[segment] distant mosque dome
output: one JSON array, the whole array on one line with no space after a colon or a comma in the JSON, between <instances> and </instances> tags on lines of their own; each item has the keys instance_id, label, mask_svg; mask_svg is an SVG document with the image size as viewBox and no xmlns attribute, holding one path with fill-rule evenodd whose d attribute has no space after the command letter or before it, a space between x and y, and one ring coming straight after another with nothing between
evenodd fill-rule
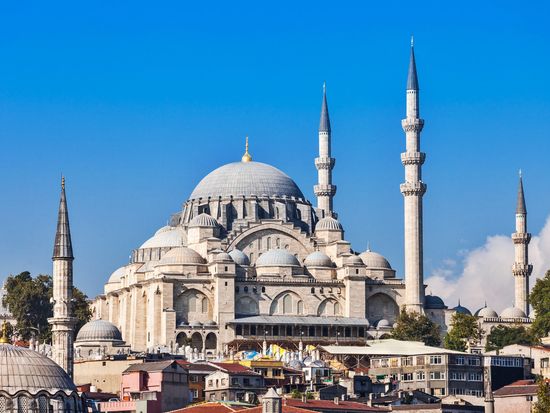
<instances>
[{"instance_id":1,"label":"distant mosque dome","mask_svg":"<svg viewBox=\"0 0 550 413\"><path fill-rule=\"evenodd\" d=\"M368 268L392 269L390 264L388 260L380 254L371 251L368 249L359 255L363 262L366 266Z\"/></svg>"},{"instance_id":2,"label":"distant mosque dome","mask_svg":"<svg viewBox=\"0 0 550 413\"><path fill-rule=\"evenodd\" d=\"M205 213L201 213L192 219L189 223L189 228L199 227L203 228L207 227L211 228L215 228L219 225L215 218Z\"/></svg>"},{"instance_id":3,"label":"distant mosque dome","mask_svg":"<svg viewBox=\"0 0 550 413\"><path fill-rule=\"evenodd\" d=\"M456 313L470 315L472 315L470 310L465 307L462 306L459 301L458 305L452 309L456 312Z\"/></svg>"},{"instance_id":4,"label":"distant mosque dome","mask_svg":"<svg viewBox=\"0 0 550 413\"><path fill-rule=\"evenodd\" d=\"M343 228L339 221L332 217L326 217L319 220L316 225L315 228L316 231L323 230L343 231Z\"/></svg>"},{"instance_id":5,"label":"distant mosque dome","mask_svg":"<svg viewBox=\"0 0 550 413\"><path fill-rule=\"evenodd\" d=\"M425 296L425 308L428 309L443 309L447 308L443 301L439 296L435 296L430 294Z\"/></svg>"},{"instance_id":6,"label":"distant mosque dome","mask_svg":"<svg viewBox=\"0 0 550 413\"><path fill-rule=\"evenodd\" d=\"M315 251L307 256L304 261L304 265L307 267L332 267L333 264L329 256L324 253L320 251Z\"/></svg>"},{"instance_id":7,"label":"distant mosque dome","mask_svg":"<svg viewBox=\"0 0 550 413\"><path fill-rule=\"evenodd\" d=\"M51 359L33 350L8 344L0 344L0 364L2 371L0 375L0 398L2 411L33 411L37 412L48 411L68 411L80 413L84 411L82 400L78 394L75 384L67 373Z\"/></svg>"},{"instance_id":8,"label":"distant mosque dome","mask_svg":"<svg viewBox=\"0 0 550 413\"><path fill-rule=\"evenodd\" d=\"M203 199L223 197L256 196L266 195L272 197L292 197L304 200L304 195L294 181L288 176L278 169L270 165L264 163L249 161L243 161L226 164L214 170L201 180L190 195L189 199Z\"/></svg>"},{"instance_id":9,"label":"distant mosque dome","mask_svg":"<svg viewBox=\"0 0 550 413\"><path fill-rule=\"evenodd\" d=\"M360 257L360 256L352 254L347 257L344 258L344 265L359 265L363 266L364 264L363 260Z\"/></svg>"},{"instance_id":10,"label":"distant mosque dome","mask_svg":"<svg viewBox=\"0 0 550 413\"><path fill-rule=\"evenodd\" d=\"M475 312L475 316L485 318L497 318L498 316L497 312L495 311L491 308L486 305L484 307L480 309Z\"/></svg>"},{"instance_id":11,"label":"distant mosque dome","mask_svg":"<svg viewBox=\"0 0 550 413\"><path fill-rule=\"evenodd\" d=\"M108 283L113 284L120 283L121 279L121 277L125 276L127 272L127 270L126 266L123 266L114 271L111 275L108 280Z\"/></svg>"},{"instance_id":12,"label":"distant mosque dome","mask_svg":"<svg viewBox=\"0 0 550 413\"><path fill-rule=\"evenodd\" d=\"M172 249L165 254L157 265L174 265L197 264L204 264L205 260L197 252L192 249L185 247L180 246Z\"/></svg>"},{"instance_id":13,"label":"distant mosque dome","mask_svg":"<svg viewBox=\"0 0 550 413\"><path fill-rule=\"evenodd\" d=\"M216 262L233 262L231 255L223 251L222 251L215 255L214 260Z\"/></svg>"},{"instance_id":14,"label":"distant mosque dome","mask_svg":"<svg viewBox=\"0 0 550 413\"><path fill-rule=\"evenodd\" d=\"M186 236L185 232L181 226L174 227L166 226L159 229L155 234L155 235L146 241L141 245L140 249L151 248L176 247L186 244Z\"/></svg>"},{"instance_id":15,"label":"distant mosque dome","mask_svg":"<svg viewBox=\"0 0 550 413\"><path fill-rule=\"evenodd\" d=\"M88 341L86 342L107 341L122 341L122 336L120 330L113 324L109 321L98 319L99 320L94 320L84 324L77 334L76 342L81 342Z\"/></svg>"},{"instance_id":16,"label":"distant mosque dome","mask_svg":"<svg viewBox=\"0 0 550 413\"><path fill-rule=\"evenodd\" d=\"M233 249L233 250L229 252L229 254L233 260L237 265L246 266L250 265L250 261L248 257L245 253L238 249Z\"/></svg>"},{"instance_id":17,"label":"distant mosque dome","mask_svg":"<svg viewBox=\"0 0 550 413\"><path fill-rule=\"evenodd\" d=\"M527 316L522 310L515 307L509 307L507 308L501 312L500 317L501 318L527 318Z\"/></svg>"},{"instance_id":18,"label":"distant mosque dome","mask_svg":"<svg viewBox=\"0 0 550 413\"><path fill-rule=\"evenodd\" d=\"M264 253L257 259L256 263L256 267L279 266L287 266L300 267L300 263L296 257L287 251L283 249L271 249Z\"/></svg>"},{"instance_id":19,"label":"distant mosque dome","mask_svg":"<svg viewBox=\"0 0 550 413\"><path fill-rule=\"evenodd\" d=\"M383 319L379 320L376 326L378 328L391 328L391 326L390 322L386 319Z\"/></svg>"}]
</instances>

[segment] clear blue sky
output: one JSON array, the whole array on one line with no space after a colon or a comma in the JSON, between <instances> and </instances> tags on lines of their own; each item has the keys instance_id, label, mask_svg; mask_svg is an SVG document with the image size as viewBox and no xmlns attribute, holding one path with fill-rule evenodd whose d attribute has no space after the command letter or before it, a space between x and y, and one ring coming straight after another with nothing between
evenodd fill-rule
<instances>
[{"instance_id":1,"label":"clear blue sky","mask_svg":"<svg viewBox=\"0 0 550 413\"><path fill-rule=\"evenodd\" d=\"M0 208L0 276L25 270L49 274L61 175L66 174L75 256L75 283L91 296L96 295L111 272L128 261L128 255L179 209L201 177L221 164L240 159L245 134L250 136L254 159L273 164L292 176L310 200L317 173L314 167L322 81L327 80L336 167L333 175L339 190L334 204L355 250L364 250L369 240L373 249L385 254L400 274L402 269L402 197L398 188L404 177L399 155L405 147L401 128L410 36L414 32L421 93L421 111L426 123L421 142L427 157L423 176L429 187L425 200L425 248L426 276L445 260L483 244L487 235L512 233L518 168L524 169L531 231L537 233L550 211L549 171L550 139L550 8L546 2L476 2L251 2L96 2L10 2L0 5L0 173L2 185Z\"/></svg>"}]
</instances>

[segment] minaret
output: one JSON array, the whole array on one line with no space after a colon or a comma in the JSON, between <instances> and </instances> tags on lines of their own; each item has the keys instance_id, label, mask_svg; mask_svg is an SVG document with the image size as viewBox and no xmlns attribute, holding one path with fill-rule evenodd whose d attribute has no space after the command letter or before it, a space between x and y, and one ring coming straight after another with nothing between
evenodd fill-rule
<instances>
[{"instance_id":1,"label":"minaret","mask_svg":"<svg viewBox=\"0 0 550 413\"><path fill-rule=\"evenodd\" d=\"M527 232L527 216L521 171L520 171L517 203L515 219L516 223L516 232L512 234L512 239L514 243L515 251L515 261L512 267L512 272L515 279L515 307L523 311L528 317L529 313L529 277L532 272L532 265L529 264L528 253L528 246L531 238L531 234Z\"/></svg>"},{"instance_id":2,"label":"minaret","mask_svg":"<svg viewBox=\"0 0 550 413\"><path fill-rule=\"evenodd\" d=\"M423 270L423 223L422 198L426 190L426 185L422 182L421 167L425 159L425 153L420 152L420 133L423 129L424 121L420 118L419 109L419 91L414 52L413 40L411 38L411 46L406 95L406 118L402 120L402 126L406 136L406 152L401 154L401 160L405 170L405 182L399 186L404 198L405 277L406 295L405 305L408 311L422 312L424 299Z\"/></svg>"},{"instance_id":3,"label":"minaret","mask_svg":"<svg viewBox=\"0 0 550 413\"><path fill-rule=\"evenodd\" d=\"M331 157L331 129L327 102L326 93L326 84L323 84L323 98L321 110L320 122L318 135L319 139L319 157L315 159L315 165L318 172L318 184L314 186L314 192L318 201L318 209L323 211L323 217L333 216L333 198L336 192L336 186L332 184L332 170L335 164L335 159Z\"/></svg>"},{"instance_id":4,"label":"minaret","mask_svg":"<svg viewBox=\"0 0 550 413\"><path fill-rule=\"evenodd\" d=\"M73 345L74 327L77 320L73 317L72 304L73 272L73 254L66 197L65 190L65 179L62 178L60 203L59 207L57 227L52 260L53 260L53 317L48 320L52 327L52 359L59 365L72 377L73 373Z\"/></svg>"}]
</instances>

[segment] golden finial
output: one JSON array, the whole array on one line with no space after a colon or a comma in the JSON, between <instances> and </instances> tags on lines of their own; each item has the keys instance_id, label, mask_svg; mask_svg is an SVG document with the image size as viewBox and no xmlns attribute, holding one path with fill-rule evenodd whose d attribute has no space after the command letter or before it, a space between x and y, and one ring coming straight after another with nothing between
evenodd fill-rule
<instances>
[{"instance_id":1,"label":"golden finial","mask_svg":"<svg viewBox=\"0 0 550 413\"><path fill-rule=\"evenodd\" d=\"M62 174L61 185L62 190L66 189L65 188L65 178Z\"/></svg>"},{"instance_id":2,"label":"golden finial","mask_svg":"<svg viewBox=\"0 0 550 413\"><path fill-rule=\"evenodd\" d=\"M5 320L2 325L2 335L0 338L0 344L10 344L10 341L8 337L8 326Z\"/></svg>"},{"instance_id":3,"label":"golden finial","mask_svg":"<svg viewBox=\"0 0 550 413\"><path fill-rule=\"evenodd\" d=\"M245 148L245 152L243 156L242 157L242 162L251 162L252 160L252 158L250 154L249 155L249 150L248 135L246 138Z\"/></svg>"}]
</instances>

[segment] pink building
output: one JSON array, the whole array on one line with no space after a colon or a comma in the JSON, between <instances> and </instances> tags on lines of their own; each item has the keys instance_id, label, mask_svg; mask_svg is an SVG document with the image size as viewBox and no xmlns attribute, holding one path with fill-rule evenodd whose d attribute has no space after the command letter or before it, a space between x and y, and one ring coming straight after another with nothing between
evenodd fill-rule
<instances>
[{"instance_id":1,"label":"pink building","mask_svg":"<svg viewBox=\"0 0 550 413\"><path fill-rule=\"evenodd\" d=\"M98 409L102 412L125 412L148 413L159 413L179 409L186 406L189 402L190 398L188 382L188 371L173 360L150 362L132 365L123 371L120 396L122 401L98 403Z\"/></svg>"}]
</instances>

